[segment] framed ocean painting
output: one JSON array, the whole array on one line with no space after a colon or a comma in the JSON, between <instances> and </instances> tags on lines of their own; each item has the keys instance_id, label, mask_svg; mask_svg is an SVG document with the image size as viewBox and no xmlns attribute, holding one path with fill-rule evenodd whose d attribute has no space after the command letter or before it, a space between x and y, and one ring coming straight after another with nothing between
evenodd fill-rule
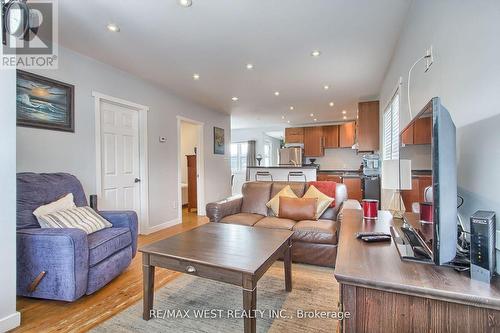
<instances>
[{"instance_id":1,"label":"framed ocean painting","mask_svg":"<svg viewBox=\"0 0 500 333\"><path fill-rule=\"evenodd\" d=\"M17 114L17 125L31 127L61 131L74 132L74 86L68 84L44 77L23 71L17 70L16 98Z\"/></svg>"},{"instance_id":2,"label":"framed ocean painting","mask_svg":"<svg viewBox=\"0 0 500 333\"><path fill-rule=\"evenodd\" d=\"M224 129L216 127L214 127L214 154L223 155L225 154L225 146Z\"/></svg>"}]
</instances>

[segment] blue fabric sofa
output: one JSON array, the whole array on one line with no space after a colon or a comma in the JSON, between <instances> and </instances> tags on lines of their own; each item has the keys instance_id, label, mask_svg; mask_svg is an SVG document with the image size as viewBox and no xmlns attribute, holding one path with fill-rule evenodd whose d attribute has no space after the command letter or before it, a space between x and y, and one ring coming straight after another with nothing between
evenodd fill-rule
<instances>
[{"instance_id":1,"label":"blue fabric sofa","mask_svg":"<svg viewBox=\"0 0 500 333\"><path fill-rule=\"evenodd\" d=\"M31 173L17 173L17 294L23 296L68 301L76 300L85 294L89 295L100 289L127 268L136 253L137 247L138 222L136 213L132 211L99 211L101 215L114 226L88 235L83 230L72 228L50 229L41 228L32 212L39 206L54 201L71 192L77 206L87 206L87 200L81 184L75 176L64 173L41 174ZM32 283L42 271L47 272L34 291L29 290Z\"/></svg>"}]
</instances>

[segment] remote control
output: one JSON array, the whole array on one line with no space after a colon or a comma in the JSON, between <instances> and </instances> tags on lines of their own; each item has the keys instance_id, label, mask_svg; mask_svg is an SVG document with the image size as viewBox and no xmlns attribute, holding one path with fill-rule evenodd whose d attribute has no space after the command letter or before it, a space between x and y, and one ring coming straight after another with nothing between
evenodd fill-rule
<instances>
[{"instance_id":1,"label":"remote control","mask_svg":"<svg viewBox=\"0 0 500 333\"><path fill-rule=\"evenodd\" d=\"M364 238L362 237L377 236L390 236L390 234L382 232L357 232L355 235L357 239Z\"/></svg>"},{"instance_id":2,"label":"remote control","mask_svg":"<svg viewBox=\"0 0 500 333\"><path fill-rule=\"evenodd\" d=\"M380 242L389 241L391 240L391 236L383 235L379 235L381 236L370 236L362 237L361 239L366 242Z\"/></svg>"}]
</instances>

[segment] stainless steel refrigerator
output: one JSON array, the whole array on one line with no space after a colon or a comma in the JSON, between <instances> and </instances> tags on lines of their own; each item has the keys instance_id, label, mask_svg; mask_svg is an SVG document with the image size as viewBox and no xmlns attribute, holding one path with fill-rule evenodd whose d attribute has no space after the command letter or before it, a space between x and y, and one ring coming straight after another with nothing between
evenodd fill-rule
<instances>
[{"instance_id":1,"label":"stainless steel refrigerator","mask_svg":"<svg viewBox=\"0 0 500 333\"><path fill-rule=\"evenodd\" d=\"M285 148L281 148L279 151L279 165L285 165L302 166L303 162L303 148L301 147L287 147Z\"/></svg>"}]
</instances>

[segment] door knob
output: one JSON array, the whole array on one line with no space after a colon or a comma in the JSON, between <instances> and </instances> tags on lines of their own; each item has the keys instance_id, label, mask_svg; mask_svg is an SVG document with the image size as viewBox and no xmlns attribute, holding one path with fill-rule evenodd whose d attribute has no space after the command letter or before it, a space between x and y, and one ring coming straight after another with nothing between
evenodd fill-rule
<instances>
[{"instance_id":1,"label":"door knob","mask_svg":"<svg viewBox=\"0 0 500 333\"><path fill-rule=\"evenodd\" d=\"M134 182L137 183L141 182L141 179L137 178L136 179L135 177Z\"/></svg>"}]
</instances>

